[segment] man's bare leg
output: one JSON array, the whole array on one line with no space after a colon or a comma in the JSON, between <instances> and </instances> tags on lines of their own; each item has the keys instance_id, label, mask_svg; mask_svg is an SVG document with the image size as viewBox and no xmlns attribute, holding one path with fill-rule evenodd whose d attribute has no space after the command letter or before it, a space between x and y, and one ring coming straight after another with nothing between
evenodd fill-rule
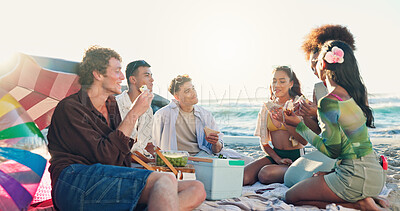
<instances>
[{"instance_id":1,"label":"man's bare leg","mask_svg":"<svg viewBox=\"0 0 400 211\"><path fill-rule=\"evenodd\" d=\"M148 179L138 203L141 204L148 204L148 210L169 210L173 211L177 210L179 206L178 189L178 185L177 181L173 175L166 173L154 172L149 175Z\"/></svg>"},{"instance_id":2,"label":"man's bare leg","mask_svg":"<svg viewBox=\"0 0 400 211\"><path fill-rule=\"evenodd\" d=\"M204 186L200 181L194 180L187 180L185 181L178 181L178 191L179 203L179 207L181 211L186 210L192 210L201 205L201 203L205 200L206 196L206 192L205 191Z\"/></svg>"}]
</instances>

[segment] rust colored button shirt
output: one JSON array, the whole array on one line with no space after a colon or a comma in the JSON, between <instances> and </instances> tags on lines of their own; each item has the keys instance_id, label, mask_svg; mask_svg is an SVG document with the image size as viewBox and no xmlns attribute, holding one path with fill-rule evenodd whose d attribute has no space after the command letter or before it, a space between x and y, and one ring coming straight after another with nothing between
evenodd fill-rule
<instances>
[{"instance_id":1,"label":"rust colored button shirt","mask_svg":"<svg viewBox=\"0 0 400 211\"><path fill-rule=\"evenodd\" d=\"M134 142L134 140L126 136L117 129L121 121L119 110L114 96L110 96L106 102L110 124L109 126L104 116L98 111L94 107L86 91L80 90L79 92L68 97L59 102L53 114L48 133L48 147L51 155L49 171L50 171L53 188L56 183L58 177L64 168L72 164L79 164L90 165L98 163L108 165L125 166L129 167L131 163L130 150Z\"/></svg>"}]
</instances>

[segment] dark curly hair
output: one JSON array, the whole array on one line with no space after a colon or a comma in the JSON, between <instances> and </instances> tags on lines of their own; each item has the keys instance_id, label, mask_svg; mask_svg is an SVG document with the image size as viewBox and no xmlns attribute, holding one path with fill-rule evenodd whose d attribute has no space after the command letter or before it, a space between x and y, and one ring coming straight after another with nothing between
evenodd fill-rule
<instances>
[{"instance_id":1,"label":"dark curly hair","mask_svg":"<svg viewBox=\"0 0 400 211\"><path fill-rule=\"evenodd\" d=\"M95 70L104 75L109 64L109 59L114 58L121 62L121 58L119 54L113 50L109 48L103 48L99 46L91 46L86 51L78 70L79 82L82 86L88 88L93 83L94 79L92 72Z\"/></svg>"},{"instance_id":2,"label":"dark curly hair","mask_svg":"<svg viewBox=\"0 0 400 211\"><path fill-rule=\"evenodd\" d=\"M168 89L171 94L173 95L180 90L180 87L186 82L192 81L192 79L186 74L182 75L179 75L171 81L170 85Z\"/></svg>"},{"instance_id":3,"label":"dark curly hair","mask_svg":"<svg viewBox=\"0 0 400 211\"><path fill-rule=\"evenodd\" d=\"M339 40L344 42L348 44L353 51L356 50L354 37L347 27L339 25L326 24L316 28L312 29L310 33L304 37L305 39L302 45L302 49L305 54L307 60L309 60L310 54L319 52L326 41L333 40Z\"/></svg>"},{"instance_id":4,"label":"dark curly hair","mask_svg":"<svg viewBox=\"0 0 400 211\"><path fill-rule=\"evenodd\" d=\"M274 68L272 74L273 74L278 71L282 71L285 72L288 77L289 77L290 81L293 81L293 85L289 90L289 95L293 98L297 96L297 95L300 96L302 95L300 82L299 81L296 75L289 66L278 66ZM271 100L275 100L275 96L273 94L272 87L270 84L270 98Z\"/></svg>"},{"instance_id":5,"label":"dark curly hair","mask_svg":"<svg viewBox=\"0 0 400 211\"><path fill-rule=\"evenodd\" d=\"M368 127L375 128L374 123L374 119L372 111L368 104L367 94L367 90L364 84L361 76L359 70L356 58L355 57L353 51L349 45L344 42L337 40L326 42L321 49L320 58L324 58L327 52L331 51L334 46L338 47L344 51L344 63L330 63L326 62L326 66L327 74L331 76L333 81L337 84L344 88L362 110L364 114L367 119L366 124Z\"/></svg>"}]
</instances>

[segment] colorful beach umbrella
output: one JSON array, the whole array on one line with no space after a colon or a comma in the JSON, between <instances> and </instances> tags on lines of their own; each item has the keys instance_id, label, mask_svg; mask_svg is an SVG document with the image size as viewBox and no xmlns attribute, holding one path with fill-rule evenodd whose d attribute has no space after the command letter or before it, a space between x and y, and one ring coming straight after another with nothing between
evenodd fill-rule
<instances>
[{"instance_id":1,"label":"colorful beach umbrella","mask_svg":"<svg viewBox=\"0 0 400 211\"><path fill-rule=\"evenodd\" d=\"M47 144L40 131L50 125L51 117L58 102L64 98L78 91L80 87L76 73L79 63L58 59L34 56L18 53L7 63L0 64L0 168L0 210L17 210L26 209L31 202L42 178L49 178L48 171L44 171L46 164ZM42 190L38 192L46 199L50 197L50 192L51 188L50 183L42 180L41 184ZM43 198L36 195L34 201ZM41 193L44 189L47 193Z\"/></svg>"},{"instance_id":2,"label":"colorful beach umbrella","mask_svg":"<svg viewBox=\"0 0 400 211\"><path fill-rule=\"evenodd\" d=\"M0 89L0 210L20 210L27 209L31 202L43 175L46 164L46 159L42 156L47 153L47 149L46 142L42 134L26 111L17 100L5 91Z\"/></svg>"},{"instance_id":3,"label":"colorful beach umbrella","mask_svg":"<svg viewBox=\"0 0 400 211\"><path fill-rule=\"evenodd\" d=\"M46 128L50 123L51 117L58 102L67 96L77 92L80 88L78 81L78 77L75 73L79 63L57 59L53 59L44 57L34 57L26 55L27 54L18 53L9 65L5 65L0 72L5 75L0 76L0 87L16 99L28 113L37 125L40 130Z\"/></svg>"}]
</instances>

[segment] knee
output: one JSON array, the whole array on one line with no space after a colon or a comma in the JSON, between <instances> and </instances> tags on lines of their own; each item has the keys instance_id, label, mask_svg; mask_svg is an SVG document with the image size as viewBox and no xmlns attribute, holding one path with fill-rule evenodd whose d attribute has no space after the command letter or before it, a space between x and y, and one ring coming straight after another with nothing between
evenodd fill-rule
<instances>
[{"instance_id":1,"label":"knee","mask_svg":"<svg viewBox=\"0 0 400 211\"><path fill-rule=\"evenodd\" d=\"M195 195L197 200L198 200L199 204L203 202L206 198L206 193L203 183L199 181L195 180L192 185L193 189L195 190L195 194L193 195Z\"/></svg>"},{"instance_id":2,"label":"knee","mask_svg":"<svg viewBox=\"0 0 400 211\"><path fill-rule=\"evenodd\" d=\"M170 174L165 174L164 179L168 181L170 183L175 187L177 187L178 183L176 177L174 175Z\"/></svg>"},{"instance_id":3,"label":"knee","mask_svg":"<svg viewBox=\"0 0 400 211\"><path fill-rule=\"evenodd\" d=\"M249 174L245 172L247 171L244 171L243 178L243 186L247 185L251 185L255 183L256 182L256 178L255 180L254 175L253 177Z\"/></svg>"},{"instance_id":4,"label":"knee","mask_svg":"<svg viewBox=\"0 0 400 211\"><path fill-rule=\"evenodd\" d=\"M199 181L196 180L191 182L189 186L185 191L184 189L185 195L187 195L190 199L191 200L184 204L185 207L186 208L182 210L192 210L201 205L202 203L206 198L206 192L203 183L202 183Z\"/></svg>"},{"instance_id":5,"label":"knee","mask_svg":"<svg viewBox=\"0 0 400 211\"><path fill-rule=\"evenodd\" d=\"M292 191L290 191L290 189L286 192L285 197L285 202L289 204L293 204L295 202L294 197L294 195Z\"/></svg>"},{"instance_id":6,"label":"knee","mask_svg":"<svg viewBox=\"0 0 400 211\"><path fill-rule=\"evenodd\" d=\"M164 186L168 186L169 188L173 188L177 189L177 184L178 186L177 180L174 175L165 173L164 173L157 179L156 183Z\"/></svg>"},{"instance_id":7,"label":"knee","mask_svg":"<svg viewBox=\"0 0 400 211\"><path fill-rule=\"evenodd\" d=\"M261 169L258 174L258 179L261 183L265 184L269 184L273 182L272 179L273 175L274 176L272 172L266 167L265 167Z\"/></svg>"}]
</instances>

